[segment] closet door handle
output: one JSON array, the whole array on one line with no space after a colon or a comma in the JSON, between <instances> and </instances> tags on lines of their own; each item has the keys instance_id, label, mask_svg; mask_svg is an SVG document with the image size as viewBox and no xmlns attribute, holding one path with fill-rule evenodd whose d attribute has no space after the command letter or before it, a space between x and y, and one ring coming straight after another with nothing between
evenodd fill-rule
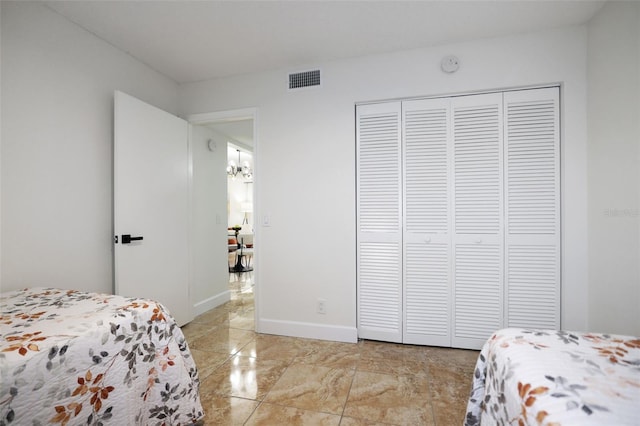
<instances>
[{"instance_id":1,"label":"closet door handle","mask_svg":"<svg viewBox=\"0 0 640 426\"><path fill-rule=\"evenodd\" d=\"M475 240L475 243L478 244L482 243L482 239L479 238Z\"/></svg>"},{"instance_id":2,"label":"closet door handle","mask_svg":"<svg viewBox=\"0 0 640 426\"><path fill-rule=\"evenodd\" d=\"M428 238L425 238L424 242L426 243L430 243L431 242L431 238L430 237L426 237Z\"/></svg>"},{"instance_id":3,"label":"closet door handle","mask_svg":"<svg viewBox=\"0 0 640 426\"><path fill-rule=\"evenodd\" d=\"M122 237L122 244L129 244L133 241L136 241L143 240L143 237L141 236L133 237L129 234L123 234Z\"/></svg>"}]
</instances>

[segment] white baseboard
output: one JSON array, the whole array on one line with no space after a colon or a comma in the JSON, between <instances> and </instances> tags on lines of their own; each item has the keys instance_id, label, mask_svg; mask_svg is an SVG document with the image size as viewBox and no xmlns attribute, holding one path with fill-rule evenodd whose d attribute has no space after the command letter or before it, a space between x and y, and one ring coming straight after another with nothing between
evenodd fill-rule
<instances>
[{"instance_id":1,"label":"white baseboard","mask_svg":"<svg viewBox=\"0 0 640 426\"><path fill-rule=\"evenodd\" d=\"M212 309L225 303L230 300L231 296L231 291L228 290L223 292L196 303L193 305L195 316L197 316Z\"/></svg>"},{"instance_id":2,"label":"white baseboard","mask_svg":"<svg viewBox=\"0 0 640 426\"><path fill-rule=\"evenodd\" d=\"M352 343L357 343L357 327L351 327L337 326L311 323L264 319L259 319L256 330L260 333L271 334L294 337L316 339L334 341Z\"/></svg>"}]
</instances>

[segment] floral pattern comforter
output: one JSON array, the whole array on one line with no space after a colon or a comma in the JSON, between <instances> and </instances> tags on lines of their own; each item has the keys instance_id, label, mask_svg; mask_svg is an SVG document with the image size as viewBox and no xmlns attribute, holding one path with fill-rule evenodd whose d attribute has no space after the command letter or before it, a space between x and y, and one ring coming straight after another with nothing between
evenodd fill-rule
<instances>
[{"instance_id":1,"label":"floral pattern comforter","mask_svg":"<svg viewBox=\"0 0 640 426\"><path fill-rule=\"evenodd\" d=\"M199 397L199 381L195 364L181 330L161 304L148 300L48 288L33 288L0 294L0 424L58 424L171 425L195 423L204 416Z\"/></svg>"},{"instance_id":2,"label":"floral pattern comforter","mask_svg":"<svg viewBox=\"0 0 640 426\"><path fill-rule=\"evenodd\" d=\"M497 332L486 342L477 361L472 389L468 404L465 425L548 425L552 426L585 425L640 425L640 338L629 336L537 330L505 329Z\"/></svg>"}]
</instances>

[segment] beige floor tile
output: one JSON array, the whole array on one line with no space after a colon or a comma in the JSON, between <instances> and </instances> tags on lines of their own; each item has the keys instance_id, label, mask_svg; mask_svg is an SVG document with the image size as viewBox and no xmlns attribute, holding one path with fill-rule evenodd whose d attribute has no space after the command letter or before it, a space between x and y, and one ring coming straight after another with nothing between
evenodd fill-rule
<instances>
[{"instance_id":1,"label":"beige floor tile","mask_svg":"<svg viewBox=\"0 0 640 426\"><path fill-rule=\"evenodd\" d=\"M397 375L412 375L426 377L428 376L428 364L423 358L407 357L369 358L361 357L357 367L359 371L377 372L377 373Z\"/></svg>"},{"instance_id":2,"label":"beige floor tile","mask_svg":"<svg viewBox=\"0 0 640 426\"><path fill-rule=\"evenodd\" d=\"M239 426L244 425L247 420L255 410L259 403L258 401L233 397L225 397L214 394L210 394L201 398L201 402L205 413L204 425L227 426Z\"/></svg>"},{"instance_id":3,"label":"beige floor tile","mask_svg":"<svg viewBox=\"0 0 640 426\"><path fill-rule=\"evenodd\" d=\"M228 310L226 304L222 306L204 313L200 315L193 319L192 323L199 324L203 324L212 326L216 326L221 324L228 320Z\"/></svg>"},{"instance_id":4,"label":"beige floor tile","mask_svg":"<svg viewBox=\"0 0 640 426\"><path fill-rule=\"evenodd\" d=\"M200 380L202 381L216 369L232 356L227 353L212 352L195 349L190 349L198 370Z\"/></svg>"},{"instance_id":5,"label":"beige floor tile","mask_svg":"<svg viewBox=\"0 0 640 426\"><path fill-rule=\"evenodd\" d=\"M245 290L251 290L254 282L254 276L252 271L244 273L229 273L229 280L230 288L240 291Z\"/></svg>"},{"instance_id":6,"label":"beige floor tile","mask_svg":"<svg viewBox=\"0 0 640 426\"><path fill-rule=\"evenodd\" d=\"M233 396L261 401L287 368L288 362L277 360L266 360L236 355L216 369L207 377L201 381L200 394L206 394L213 393L224 396Z\"/></svg>"},{"instance_id":7,"label":"beige floor tile","mask_svg":"<svg viewBox=\"0 0 640 426\"><path fill-rule=\"evenodd\" d=\"M357 371L355 376L344 412L345 416L363 419L376 422L406 425L433 425L434 421L429 400L428 383L426 377L414 376L401 376Z\"/></svg>"},{"instance_id":8,"label":"beige floor tile","mask_svg":"<svg viewBox=\"0 0 640 426\"><path fill-rule=\"evenodd\" d=\"M344 407L352 380L354 370L348 369L336 369L320 366L294 363L290 365L282 376L270 391L264 401L267 402L309 410L337 414L341 414Z\"/></svg>"},{"instance_id":9,"label":"beige floor tile","mask_svg":"<svg viewBox=\"0 0 640 426\"><path fill-rule=\"evenodd\" d=\"M203 335L197 339L189 346L192 348L205 351L220 352L225 352L231 354L235 354L244 346L255 338L255 332L246 330L240 330L229 328L216 328L211 331Z\"/></svg>"},{"instance_id":10,"label":"beige floor tile","mask_svg":"<svg viewBox=\"0 0 640 426\"><path fill-rule=\"evenodd\" d=\"M229 316L228 326L232 328L239 329L254 331L255 329L255 322L254 317L255 313L254 310L250 310L240 313L231 313Z\"/></svg>"},{"instance_id":11,"label":"beige floor tile","mask_svg":"<svg viewBox=\"0 0 640 426\"><path fill-rule=\"evenodd\" d=\"M209 332L218 326L210 324L203 323L191 322L180 328L188 342L194 341L203 335Z\"/></svg>"},{"instance_id":12,"label":"beige floor tile","mask_svg":"<svg viewBox=\"0 0 640 426\"><path fill-rule=\"evenodd\" d=\"M319 341L305 342L302 346L299 355L295 358L294 362L299 363L317 365L332 368L338 368L355 369L360 358L359 347L357 344L353 344L324 341Z\"/></svg>"},{"instance_id":13,"label":"beige floor tile","mask_svg":"<svg viewBox=\"0 0 640 426\"><path fill-rule=\"evenodd\" d=\"M463 425L466 412L466 398L464 403L460 402L456 403L452 403L436 400L432 400L432 407L434 414L435 421L437 426L456 425Z\"/></svg>"},{"instance_id":14,"label":"beige floor tile","mask_svg":"<svg viewBox=\"0 0 640 426\"><path fill-rule=\"evenodd\" d=\"M428 368L429 376L433 381L446 382L455 379L457 383L471 386L475 366L472 362L466 365L453 362L440 361L436 360L427 360L426 364Z\"/></svg>"},{"instance_id":15,"label":"beige floor tile","mask_svg":"<svg viewBox=\"0 0 640 426\"><path fill-rule=\"evenodd\" d=\"M408 358L415 359L419 359L425 357L425 347L421 346L407 345L374 341L362 341L359 343L360 347L361 358L389 358L404 359Z\"/></svg>"},{"instance_id":16,"label":"beige floor tile","mask_svg":"<svg viewBox=\"0 0 640 426\"><path fill-rule=\"evenodd\" d=\"M253 294L235 293L231 298L227 305L229 312L239 312L248 310L253 309L254 305L254 298Z\"/></svg>"},{"instance_id":17,"label":"beige floor tile","mask_svg":"<svg viewBox=\"0 0 640 426\"><path fill-rule=\"evenodd\" d=\"M430 378L430 394L435 417L437 424L441 425L454 424L463 424L467 402L471 388L473 376L473 368L469 372L467 368L431 361L429 366Z\"/></svg>"},{"instance_id":18,"label":"beige floor tile","mask_svg":"<svg viewBox=\"0 0 640 426\"><path fill-rule=\"evenodd\" d=\"M239 353L240 355L256 357L260 359L276 359L291 362L300 351L298 343L298 339L291 337L279 336L263 334L256 334L255 339L243 347Z\"/></svg>"},{"instance_id":19,"label":"beige floor tile","mask_svg":"<svg viewBox=\"0 0 640 426\"><path fill-rule=\"evenodd\" d=\"M374 421L370 421L365 419L360 419L348 417L343 416L340 423L340 426L388 426L394 424L388 423L379 423Z\"/></svg>"},{"instance_id":20,"label":"beige floor tile","mask_svg":"<svg viewBox=\"0 0 640 426\"><path fill-rule=\"evenodd\" d=\"M340 416L331 414L299 409L292 407L287 407L266 403L262 403L256 410L246 424L248 426L260 425L269 426L283 425L292 426L338 426L340 423Z\"/></svg>"},{"instance_id":21,"label":"beige floor tile","mask_svg":"<svg viewBox=\"0 0 640 426\"><path fill-rule=\"evenodd\" d=\"M423 351L425 359L432 361L438 362L445 365L453 365L461 367L469 367L473 368L479 355L479 351L471 350L447 348L435 347L424 347L424 351Z\"/></svg>"}]
</instances>

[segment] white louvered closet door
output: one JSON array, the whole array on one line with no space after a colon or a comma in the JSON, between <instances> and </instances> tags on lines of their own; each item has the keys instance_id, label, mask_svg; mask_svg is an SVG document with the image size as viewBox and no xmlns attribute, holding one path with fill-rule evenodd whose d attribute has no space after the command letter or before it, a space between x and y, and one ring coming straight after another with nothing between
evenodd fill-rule
<instances>
[{"instance_id":1,"label":"white louvered closet door","mask_svg":"<svg viewBox=\"0 0 640 426\"><path fill-rule=\"evenodd\" d=\"M451 346L450 326L451 322L450 272L451 240L450 226L449 167L451 146L450 139L450 99L429 99L402 102L403 115L404 211L403 254L404 276L404 343L443 346Z\"/></svg>"},{"instance_id":2,"label":"white louvered closet door","mask_svg":"<svg viewBox=\"0 0 640 426\"><path fill-rule=\"evenodd\" d=\"M506 165L505 182L506 208L506 323L508 327L560 329L560 179L559 128L559 88L546 88L504 93L506 131L505 136L505 161Z\"/></svg>"},{"instance_id":3,"label":"white louvered closet door","mask_svg":"<svg viewBox=\"0 0 640 426\"><path fill-rule=\"evenodd\" d=\"M358 333L361 338L394 342L402 342L402 257L401 208L402 204L401 157L401 102L356 106L357 146L357 255Z\"/></svg>"},{"instance_id":4,"label":"white louvered closet door","mask_svg":"<svg viewBox=\"0 0 640 426\"><path fill-rule=\"evenodd\" d=\"M478 349L497 330L503 326L503 278L504 274L503 257L503 126L502 93L464 96L452 98L453 142L453 175L451 180L453 195L454 258L453 263L453 312L452 345L456 347Z\"/></svg>"}]
</instances>

